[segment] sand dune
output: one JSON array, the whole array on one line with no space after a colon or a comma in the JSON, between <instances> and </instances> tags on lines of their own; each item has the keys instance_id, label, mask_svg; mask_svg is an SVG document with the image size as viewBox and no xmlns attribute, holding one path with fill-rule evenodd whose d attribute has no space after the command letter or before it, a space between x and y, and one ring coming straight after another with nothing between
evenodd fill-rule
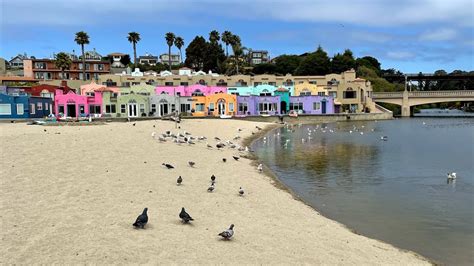
<instances>
[{"instance_id":1,"label":"sand dune","mask_svg":"<svg viewBox=\"0 0 474 266\"><path fill-rule=\"evenodd\" d=\"M0 124L1 170L1 229L0 264L45 264L58 263L127 264L131 263L226 264L430 264L426 260L410 252L402 251L387 244L355 234L341 225L324 217L286 192L276 188L269 177L258 173L245 157L236 162L230 157L239 153L227 148L221 151L207 149L204 141L192 146L169 143L160 143L151 137L152 132L176 131L173 123L165 121L142 121L133 126L129 122L83 127L58 127L28 126L24 124ZM237 128L244 128L240 135L248 137L256 125L266 126L262 123L227 120L185 120L180 127L196 135L208 136L210 144L215 144L214 136L229 140L237 134ZM131 226L144 207L148 207L149 223L145 230L136 230ZM235 224L235 235L231 241L221 241L217 234L228 227L231 223ZM183 206L196 221L184 226L177 216ZM211 174L217 175L216 190L212 193L206 193ZM176 168L168 171L161 163L172 163ZM177 187L176 180L180 174L183 178L183 184ZM239 186L246 190L244 198L238 195ZM195 169L187 165L189 159L196 162ZM223 157L228 158L227 163L222 162Z\"/></svg>"}]
</instances>

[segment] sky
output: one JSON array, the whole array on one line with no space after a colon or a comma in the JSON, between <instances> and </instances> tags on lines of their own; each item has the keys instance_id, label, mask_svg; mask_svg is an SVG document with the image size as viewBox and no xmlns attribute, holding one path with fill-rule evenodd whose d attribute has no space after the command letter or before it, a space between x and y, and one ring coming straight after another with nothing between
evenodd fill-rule
<instances>
[{"instance_id":1,"label":"sky","mask_svg":"<svg viewBox=\"0 0 474 266\"><path fill-rule=\"evenodd\" d=\"M126 38L130 31L139 32L142 40L137 45L138 56L147 53L158 55L168 51L164 36L168 31L184 38L186 47L197 34L206 38L211 30L222 32L228 30L241 37L243 46L257 50L268 50L271 58L284 54L299 54L314 51L320 44L331 56L350 48L356 57L371 56L378 58L384 69L394 68L406 73L431 73L441 68L449 72L457 69L472 71L474 58L474 1L470 0L346 0L320 1L316 0L108 0L0 0L0 56L8 60L19 53L40 58L48 58L61 51L79 53L80 48L74 41L74 34L79 31L86 31L91 39L85 50L96 49L102 56L114 52L128 53L133 57L133 48Z\"/></svg>"}]
</instances>

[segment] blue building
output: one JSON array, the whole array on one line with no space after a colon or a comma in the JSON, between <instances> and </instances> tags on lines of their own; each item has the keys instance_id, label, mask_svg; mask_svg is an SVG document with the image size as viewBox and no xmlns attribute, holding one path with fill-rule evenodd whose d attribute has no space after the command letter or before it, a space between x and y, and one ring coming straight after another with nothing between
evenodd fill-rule
<instances>
[{"instance_id":1,"label":"blue building","mask_svg":"<svg viewBox=\"0 0 474 266\"><path fill-rule=\"evenodd\" d=\"M14 96L5 94L0 94L0 119L13 119L41 118L47 116L51 113L52 102L50 98L40 97L32 97L25 95Z\"/></svg>"}]
</instances>

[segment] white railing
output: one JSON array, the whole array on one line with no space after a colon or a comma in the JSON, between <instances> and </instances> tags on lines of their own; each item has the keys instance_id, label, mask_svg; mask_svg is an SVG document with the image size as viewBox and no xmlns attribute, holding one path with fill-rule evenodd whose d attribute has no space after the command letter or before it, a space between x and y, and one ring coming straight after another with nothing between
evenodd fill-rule
<instances>
[{"instance_id":1,"label":"white railing","mask_svg":"<svg viewBox=\"0 0 474 266\"><path fill-rule=\"evenodd\" d=\"M402 98L403 96L403 92L379 92L375 93L375 91L372 95L372 98L376 99L379 98Z\"/></svg>"},{"instance_id":2,"label":"white railing","mask_svg":"<svg viewBox=\"0 0 474 266\"><path fill-rule=\"evenodd\" d=\"M474 95L474 91L468 90L470 91L464 90L458 90L456 91L423 91L409 92L408 96L411 97L473 97Z\"/></svg>"}]
</instances>

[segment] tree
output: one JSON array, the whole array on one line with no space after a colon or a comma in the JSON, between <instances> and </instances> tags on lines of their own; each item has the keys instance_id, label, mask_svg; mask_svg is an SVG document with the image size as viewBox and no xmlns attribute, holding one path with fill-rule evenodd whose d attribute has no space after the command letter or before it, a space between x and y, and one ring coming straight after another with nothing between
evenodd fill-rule
<instances>
[{"instance_id":1,"label":"tree","mask_svg":"<svg viewBox=\"0 0 474 266\"><path fill-rule=\"evenodd\" d=\"M370 56L365 56L361 58L357 58L356 63L356 67L365 66L373 69L376 70L377 74L380 75L381 75L381 65L379 61L375 58Z\"/></svg>"},{"instance_id":2,"label":"tree","mask_svg":"<svg viewBox=\"0 0 474 266\"><path fill-rule=\"evenodd\" d=\"M75 42L79 45L81 46L82 56L82 69L83 79L85 82L86 78L85 69L86 69L85 62L85 56L84 45L90 43L89 41L89 37L87 33L83 31L79 31L81 32L77 32L75 36Z\"/></svg>"},{"instance_id":3,"label":"tree","mask_svg":"<svg viewBox=\"0 0 474 266\"><path fill-rule=\"evenodd\" d=\"M289 74L293 75L303 59L300 56L296 55L281 55L274 59L275 64L276 68L276 72L283 75Z\"/></svg>"},{"instance_id":4,"label":"tree","mask_svg":"<svg viewBox=\"0 0 474 266\"><path fill-rule=\"evenodd\" d=\"M220 39L220 35L218 31L214 30L212 31L211 31L209 35L209 39L210 43L217 43Z\"/></svg>"},{"instance_id":5,"label":"tree","mask_svg":"<svg viewBox=\"0 0 474 266\"><path fill-rule=\"evenodd\" d=\"M137 59L136 48L136 44L141 40L140 35L139 33L135 32L130 32L127 38L130 43L132 43L133 47L134 55L134 65L136 68L137 64Z\"/></svg>"},{"instance_id":6,"label":"tree","mask_svg":"<svg viewBox=\"0 0 474 266\"><path fill-rule=\"evenodd\" d=\"M326 52L325 52L320 45L315 52L306 56L301 62L296 71L296 75L325 75L329 73L330 67L330 61L328 56Z\"/></svg>"},{"instance_id":7,"label":"tree","mask_svg":"<svg viewBox=\"0 0 474 266\"><path fill-rule=\"evenodd\" d=\"M277 71L277 67L275 64L267 63L263 63L256 65L253 69L253 73L256 74L275 74Z\"/></svg>"},{"instance_id":8,"label":"tree","mask_svg":"<svg viewBox=\"0 0 474 266\"><path fill-rule=\"evenodd\" d=\"M242 50L241 40L239 36L237 35L232 35L229 40L229 42L232 48L233 52L234 62L235 69L237 76L239 73L239 66L241 62L240 58L243 54L243 48Z\"/></svg>"},{"instance_id":9,"label":"tree","mask_svg":"<svg viewBox=\"0 0 474 266\"><path fill-rule=\"evenodd\" d=\"M351 69L355 68L356 64L356 62L351 51L347 48L343 54L339 54L339 53L334 56L331 61L331 72L334 73L341 73L350 69Z\"/></svg>"},{"instance_id":10,"label":"tree","mask_svg":"<svg viewBox=\"0 0 474 266\"><path fill-rule=\"evenodd\" d=\"M59 52L61 53L56 54L54 63L55 63L56 68L62 69L61 70L61 74L63 80L65 78L64 71L64 70L69 69L72 63L72 61L69 55L63 52Z\"/></svg>"},{"instance_id":11,"label":"tree","mask_svg":"<svg viewBox=\"0 0 474 266\"><path fill-rule=\"evenodd\" d=\"M186 52L186 56L185 65L196 70L200 70L203 68L204 64L204 59L206 55L207 45L206 41L205 40L202 36L196 36L193 40L188 46L185 51Z\"/></svg>"},{"instance_id":12,"label":"tree","mask_svg":"<svg viewBox=\"0 0 474 266\"><path fill-rule=\"evenodd\" d=\"M169 60L168 58L169 66L169 71L171 71L171 47L173 46L175 38L175 34L171 32L167 32L169 33L166 33L165 38L169 49L168 52Z\"/></svg>"},{"instance_id":13,"label":"tree","mask_svg":"<svg viewBox=\"0 0 474 266\"><path fill-rule=\"evenodd\" d=\"M181 49L184 45L184 41L183 38L178 36L178 37L175 38L174 45L179 49L180 55L180 63L182 63L182 54Z\"/></svg>"},{"instance_id":14,"label":"tree","mask_svg":"<svg viewBox=\"0 0 474 266\"><path fill-rule=\"evenodd\" d=\"M122 56L120 60L121 64L125 65L123 66L128 66L131 62L130 56L127 54L123 56Z\"/></svg>"},{"instance_id":15,"label":"tree","mask_svg":"<svg viewBox=\"0 0 474 266\"><path fill-rule=\"evenodd\" d=\"M228 46L230 43L230 41L233 35L230 31L224 31L222 35L222 41L225 43L226 47L226 57L228 57Z\"/></svg>"}]
</instances>

